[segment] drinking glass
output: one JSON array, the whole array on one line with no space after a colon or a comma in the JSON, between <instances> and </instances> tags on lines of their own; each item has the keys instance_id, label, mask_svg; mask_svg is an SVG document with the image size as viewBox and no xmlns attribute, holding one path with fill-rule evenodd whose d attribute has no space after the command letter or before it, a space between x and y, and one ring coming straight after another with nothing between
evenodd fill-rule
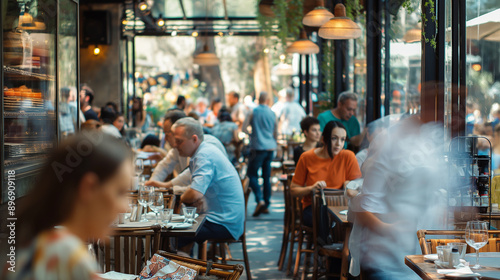
<instances>
[{"instance_id":1,"label":"drinking glass","mask_svg":"<svg viewBox=\"0 0 500 280\"><path fill-rule=\"evenodd\" d=\"M458 251L460 255L460 259L463 259L465 257L467 245L466 243L456 242L447 243L447 245L451 247L451 249L456 248Z\"/></svg>"},{"instance_id":2,"label":"drinking glass","mask_svg":"<svg viewBox=\"0 0 500 280\"><path fill-rule=\"evenodd\" d=\"M159 212L164 209L164 202L163 193L159 192L154 192L149 195L149 206L151 209L156 215L156 225L159 224L158 220L159 216Z\"/></svg>"},{"instance_id":3,"label":"drinking glass","mask_svg":"<svg viewBox=\"0 0 500 280\"><path fill-rule=\"evenodd\" d=\"M476 269L480 269L481 267L479 264L479 249L486 245L488 242L488 234L487 223L482 221L468 221L465 232L466 243L470 246L476 250L476 264L471 268Z\"/></svg>"},{"instance_id":4,"label":"drinking glass","mask_svg":"<svg viewBox=\"0 0 500 280\"><path fill-rule=\"evenodd\" d=\"M143 173L144 169L144 164L143 159L135 159L134 163L135 171L136 176L139 176Z\"/></svg>"},{"instance_id":5,"label":"drinking glass","mask_svg":"<svg viewBox=\"0 0 500 280\"><path fill-rule=\"evenodd\" d=\"M166 209L164 208L162 212L162 221L166 224L167 224L172 221L171 220L173 215L173 209L166 208Z\"/></svg>"},{"instance_id":6,"label":"drinking glass","mask_svg":"<svg viewBox=\"0 0 500 280\"><path fill-rule=\"evenodd\" d=\"M191 225L194 221L194 219L196 211L196 207L185 207L184 210L185 223L190 223Z\"/></svg>"},{"instance_id":7,"label":"drinking glass","mask_svg":"<svg viewBox=\"0 0 500 280\"><path fill-rule=\"evenodd\" d=\"M149 201L149 197L150 191L149 187L143 185L139 187L138 202L142 207L147 209L147 208ZM141 217L140 222L147 222L148 220L143 216L143 212L141 212Z\"/></svg>"}]
</instances>

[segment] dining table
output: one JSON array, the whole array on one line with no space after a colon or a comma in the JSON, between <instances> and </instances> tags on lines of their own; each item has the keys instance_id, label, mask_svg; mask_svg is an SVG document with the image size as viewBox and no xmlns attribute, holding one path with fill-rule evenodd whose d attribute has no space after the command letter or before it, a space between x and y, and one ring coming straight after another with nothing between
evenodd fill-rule
<instances>
[{"instance_id":1,"label":"dining table","mask_svg":"<svg viewBox=\"0 0 500 280\"><path fill-rule=\"evenodd\" d=\"M500 252L486 252L484 253L480 253L479 258L479 264L483 266L481 269L477 270L472 269L473 273L478 273L478 275L467 278L465 276L459 277L449 277L444 274L438 274L438 267L432 262L425 260L424 255L409 255L405 257L405 264L424 280L445 279L465 279L488 280L500 280ZM475 253L465 255L465 260L474 265L476 256Z\"/></svg>"},{"instance_id":2,"label":"dining table","mask_svg":"<svg viewBox=\"0 0 500 280\"><path fill-rule=\"evenodd\" d=\"M206 220L206 214L199 214L195 219L195 221L190 227L186 228L173 228L162 226L161 233L162 237L194 237L198 234ZM112 226L114 230L127 229L142 229L142 230L150 228L155 224L155 220L147 222L131 222L127 221L126 223L120 224L116 224Z\"/></svg>"}]
</instances>

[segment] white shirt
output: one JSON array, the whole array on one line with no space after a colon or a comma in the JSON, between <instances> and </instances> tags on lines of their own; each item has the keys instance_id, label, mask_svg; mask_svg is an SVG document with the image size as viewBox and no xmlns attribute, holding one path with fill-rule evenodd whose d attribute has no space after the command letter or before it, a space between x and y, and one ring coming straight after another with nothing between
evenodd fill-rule
<instances>
[{"instance_id":1,"label":"white shirt","mask_svg":"<svg viewBox=\"0 0 500 280\"><path fill-rule=\"evenodd\" d=\"M104 124L101 126L101 130L102 132L115 137L118 138L122 138L122 136L120 132L114 125L110 124Z\"/></svg>"},{"instance_id":2,"label":"white shirt","mask_svg":"<svg viewBox=\"0 0 500 280\"><path fill-rule=\"evenodd\" d=\"M294 131L298 133L301 131L300 124L301 120L306 116L304 109L298 103L294 102L285 102L282 107L278 116L280 121L280 130L281 134L291 135Z\"/></svg>"},{"instance_id":3,"label":"white shirt","mask_svg":"<svg viewBox=\"0 0 500 280\"><path fill-rule=\"evenodd\" d=\"M407 119L390 128L385 132L378 135L371 144L367 159L363 165L363 171L364 181L361 194L353 199L356 212L370 212L390 227L389 234L383 235L364 226L355 221L349 244L352 256L351 269L353 276L359 271L359 264L363 264L364 268L385 272L395 279L420 279L404 263L405 255L421 254L416 234L417 229L431 229L438 224L436 220L440 213L437 191L448 184L442 174L447 174L442 154L444 151L442 130L432 123L419 126L411 119Z\"/></svg>"}]
</instances>

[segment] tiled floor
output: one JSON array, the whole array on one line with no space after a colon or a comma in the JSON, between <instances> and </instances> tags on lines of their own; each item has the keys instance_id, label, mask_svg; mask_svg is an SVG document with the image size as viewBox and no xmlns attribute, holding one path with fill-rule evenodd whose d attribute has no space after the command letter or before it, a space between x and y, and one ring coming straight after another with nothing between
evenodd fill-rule
<instances>
[{"instance_id":1,"label":"tiled floor","mask_svg":"<svg viewBox=\"0 0 500 280\"><path fill-rule=\"evenodd\" d=\"M277 263L280 251L283 231L283 225L284 205L283 192L279 191L274 191L272 196L270 214L263 214L256 218L251 216L254 210L256 205L253 194L249 197L247 224L247 244L250 261L251 270L253 279L267 279L271 280L284 279L292 279L283 272L278 270ZM230 247L233 255L236 259L242 257L240 244L234 244ZM245 271L240 279L247 279Z\"/></svg>"}]
</instances>

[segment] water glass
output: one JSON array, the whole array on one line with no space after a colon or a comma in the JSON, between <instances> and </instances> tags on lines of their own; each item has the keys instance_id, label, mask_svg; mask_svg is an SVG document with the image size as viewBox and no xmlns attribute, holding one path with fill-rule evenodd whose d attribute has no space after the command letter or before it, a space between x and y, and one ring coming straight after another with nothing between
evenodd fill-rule
<instances>
[{"instance_id":1,"label":"water glass","mask_svg":"<svg viewBox=\"0 0 500 280\"><path fill-rule=\"evenodd\" d=\"M167 209L163 209L162 214L162 221L166 224L167 224L172 221L171 220L173 215L173 209L165 208Z\"/></svg>"},{"instance_id":2,"label":"water glass","mask_svg":"<svg viewBox=\"0 0 500 280\"><path fill-rule=\"evenodd\" d=\"M149 197L150 191L149 187L143 186L142 185L139 189L138 198L138 202L143 208L147 208L148 204L149 204ZM142 214L142 210L141 213L141 217L140 222L146 222L148 221Z\"/></svg>"},{"instance_id":3,"label":"water glass","mask_svg":"<svg viewBox=\"0 0 500 280\"><path fill-rule=\"evenodd\" d=\"M158 219L159 221L159 212L163 210L164 206L164 202L163 193L159 192L154 192L149 195L149 206L151 209L156 215L156 223L154 224L159 224Z\"/></svg>"},{"instance_id":4,"label":"water glass","mask_svg":"<svg viewBox=\"0 0 500 280\"><path fill-rule=\"evenodd\" d=\"M445 263L449 263L450 254L451 252L451 246L447 245L442 245L444 246L436 246L436 250L438 257L439 261L444 264Z\"/></svg>"},{"instance_id":5,"label":"water glass","mask_svg":"<svg viewBox=\"0 0 500 280\"><path fill-rule=\"evenodd\" d=\"M471 268L476 269L480 269L481 267L479 264L479 249L485 246L488 242L488 231L487 222L481 221L469 221L466 226L465 235L467 244L476 250L476 264Z\"/></svg>"},{"instance_id":6,"label":"water glass","mask_svg":"<svg viewBox=\"0 0 500 280\"><path fill-rule=\"evenodd\" d=\"M458 249L458 251L460 255L459 259L464 259L466 252L467 245L466 243L456 242L447 243L447 245L451 247L451 249L455 249L454 248Z\"/></svg>"},{"instance_id":7,"label":"water glass","mask_svg":"<svg viewBox=\"0 0 500 280\"><path fill-rule=\"evenodd\" d=\"M184 210L185 223L191 223L191 225L194 221L194 219L196 211L196 207L185 207Z\"/></svg>"},{"instance_id":8,"label":"water glass","mask_svg":"<svg viewBox=\"0 0 500 280\"><path fill-rule=\"evenodd\" d=\"M143 173L144 169L144 164L143 159L135 159L134 164L135 175L138 176L139 176Z\"/></svg>"}]
</instances>

